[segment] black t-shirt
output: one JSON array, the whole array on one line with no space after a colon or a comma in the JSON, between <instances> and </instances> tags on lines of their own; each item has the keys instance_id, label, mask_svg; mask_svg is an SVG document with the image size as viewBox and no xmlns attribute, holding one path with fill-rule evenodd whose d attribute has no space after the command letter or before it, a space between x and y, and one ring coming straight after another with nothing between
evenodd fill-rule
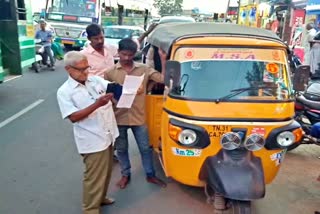
<instances>
[{"instance_id":1,"label":"black t-shirt","mask_svg":"<svg viewBox=\"0 0 320 214\"><path fill-rule=\"evenodd\" d=\"M320 32L318 32L314 38L314 40L320 40Z\"/></svg>"}]
</instances>

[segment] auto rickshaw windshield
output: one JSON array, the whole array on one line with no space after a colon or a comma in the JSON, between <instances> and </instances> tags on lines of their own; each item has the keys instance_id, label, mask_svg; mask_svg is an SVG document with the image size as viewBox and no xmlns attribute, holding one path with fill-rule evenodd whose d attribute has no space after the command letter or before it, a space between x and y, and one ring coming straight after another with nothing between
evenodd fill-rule
<instances>
[{"instance_id":1,"label":"auto rickshaw windshield","mask_svg":"<svg viewBox=\"0 0 320 214\"><path fill-rule=\"evenodd\" d=\"M256 98L260 100L264 98L268 100L285 100L291 98L291 85L288 77L288 73L286 67L284 51L280 50L252 49L212 48L181 48L176 51L175 59L181 62L181 78L179 90L173 90L171 95L191 99L202 100L228 98L228 100L250 99L251 100Z\"/></svg>"}]
</instances>

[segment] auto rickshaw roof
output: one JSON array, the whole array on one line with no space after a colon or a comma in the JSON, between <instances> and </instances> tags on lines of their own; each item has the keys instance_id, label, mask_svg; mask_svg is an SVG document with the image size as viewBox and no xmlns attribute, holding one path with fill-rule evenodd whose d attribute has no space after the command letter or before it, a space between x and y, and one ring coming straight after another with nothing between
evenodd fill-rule
<instances>
[{"instance_id":1,"label":"auto rickshaw roof","mask_svg":"<svg viewBox=\"0 0 320 214\"><path fill-rule=\"evenodd\" d=\"M168 23L166 24L161 24L155 28L153 32L149 35L148 39L148 43L161 48L168 53L173 43L181 39L198 37L211 36L239 37L253 38L257 38L261 39L272 40L284 44L282 40L274 33L271 31L263 29L232 24L222 23Z\"/></svg>"}]
</instances>

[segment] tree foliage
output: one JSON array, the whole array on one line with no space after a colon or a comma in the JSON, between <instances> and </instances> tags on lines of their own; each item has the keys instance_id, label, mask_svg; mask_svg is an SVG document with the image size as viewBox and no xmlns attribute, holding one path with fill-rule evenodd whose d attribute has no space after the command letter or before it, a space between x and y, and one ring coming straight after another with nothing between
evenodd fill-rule
<instances>
[{"instance_id":1,"label":"tree foliage","mask_svg":"<svg viewBox=\"0 0 320 214\"><path fill-rule=\"evenodd\" d=\"M182 8L183 0L154 0L154 7L158 9L160 15L176 15L181 14L182 10Z\"/></svg>"}]
</instances>

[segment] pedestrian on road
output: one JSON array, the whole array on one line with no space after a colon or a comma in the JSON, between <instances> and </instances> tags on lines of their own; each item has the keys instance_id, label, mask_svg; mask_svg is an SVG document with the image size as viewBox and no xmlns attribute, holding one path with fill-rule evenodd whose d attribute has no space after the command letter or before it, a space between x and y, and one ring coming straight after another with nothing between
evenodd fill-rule
<instances>
[{"instance_id":1,"label":"pedestrian on road","mask_svg":"<svg viewBox=\"0 0 320 214\"><path fill-rule=\"evenodd\" d=\"M130 180L131 176L131 166L128 151L128 137L127 130L131 129L136 140L142 159L142 164L146 174L146 181L165 187L167 185L162 181L156 177L153 162L153 151L149 144L149 140L147 128L145 122L145 99L147 83L150 80L163 83L164 79L164 75L166 58L166 55L161 49L160 54L162 62L162 74L151 68L143 64L135 62L133 59L137 50L137 44L129 38L125 38L120 41L118 50L119 58L119 62L112 69L105 71L105 79L115 82L122 85L126 75L130 75L139 76L144 75L143 83L138 92L130 109L122 108L114 108L120 136L116 140L115 145L121 169L122 178L120 180L117 184L122 190L126 187Z\"/></svg>"},{"instance_id":2,"label":"pedestrian on road","mask_svg":"<svg viewBox=\"0 0 320 214\"><path fill-rule=\"evenodd\" d=\"M40 20L40 30L37 31L35 37L36 39L41 40L41 44L43 45L44 49L44 54L42 55L43 59L42 61L44 65L47 65L48 58L49 56L50 61L50 65L47 66L53 70L55 70L55 62L53 54L51 48L52 42L52 38L53 36L51 31L47 29L46 28L46 23L44 20Z\"/></svg>"},{"instance_id":3,"label":"pedestrian on road","mask_svg":"<svg viewBox=\"0 0 320 214\"><path fill-rule=\"evenodd\" d=\"M83 179L83 214L100 214L100 205L108 205L114 203L114 199L106 197L107 192L112 170L113 154L113 144L119 135L114 113L111 102L113 94L106 94L107 86L109 82L98 76L88 76L88 72L90 68L87 57L79 52L71 51L64 56L65 68L69 75L67 81L58 89L57 96L59 106L63 119L69 119L73 124L73 129L75 141L79 153L82 156L85 167Z\"/></svg>"}]
</instances>

